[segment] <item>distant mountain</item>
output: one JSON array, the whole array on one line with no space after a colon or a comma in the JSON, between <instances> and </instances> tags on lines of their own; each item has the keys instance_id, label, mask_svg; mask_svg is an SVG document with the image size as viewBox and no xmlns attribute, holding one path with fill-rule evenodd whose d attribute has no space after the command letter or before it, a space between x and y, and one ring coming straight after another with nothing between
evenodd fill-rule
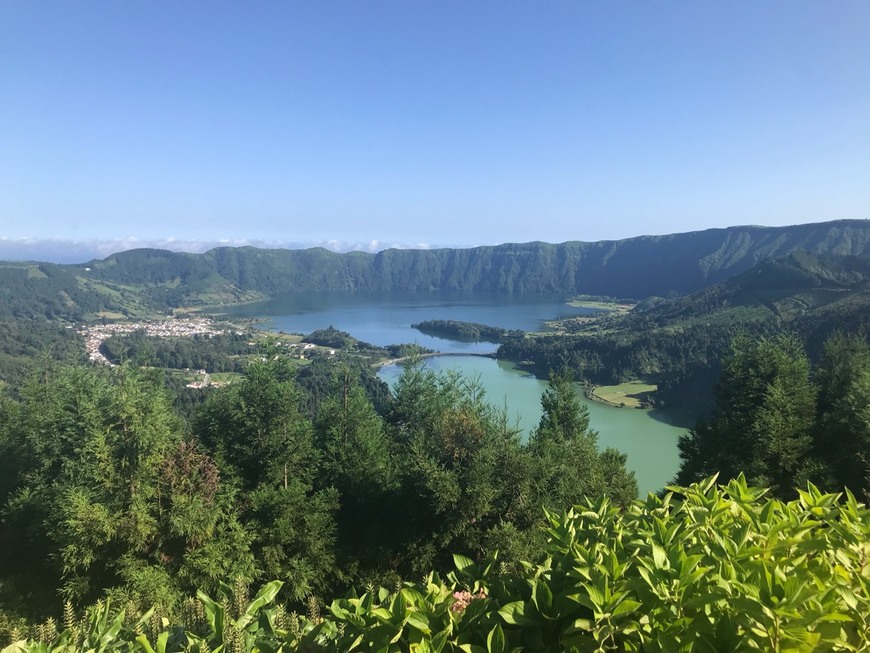
<instances>
[{"instance_id":1,"label":"distant mountain","mask_svg":"<svg viewBox=\"0 0 870 653\"><path fill-rule=\"evenodd\" d=\"M148 285L150 301L165 306L244 301L298 291L417 290L494 291L520 293L581 293L627 297L672 296L693 292L749 269L763 260L802 251L818 254L858 255L870 250L870 220L846 220L786 227L735 227L661 236L644 236L617 241L509 244L465 249L406 250L389 249L375 254L356 252L340 254L323 249L289 250L220 247L199 255L147 249L123 252L79 266L65 266L71 273L108 283Z\"/></svg>"},{"instance_id":2,"label":"distant mountain","mask_svg":"<svg viewBox=\"0 0 870 653\"><path fill-rule=\"evenodd\" d=\"M735 227L661 236L645 236L618 241L510 244L464 249L409 250L391 249L376 253L354 252L340 254L321 248L298 250L221 247L199 254L153 249L130 250L75 266L28 262L0 263L0 314L55 317L75 320L163 312L175 307L213 305L262 300L278 294L307 291L425 291L434 290L607 295L642 299L653 296L672 297L697 291L749 269L761 261L801 251L819 255L859 255L870 251L870 221L847 220L787 227Z\"/></svg>"}]
</instances>

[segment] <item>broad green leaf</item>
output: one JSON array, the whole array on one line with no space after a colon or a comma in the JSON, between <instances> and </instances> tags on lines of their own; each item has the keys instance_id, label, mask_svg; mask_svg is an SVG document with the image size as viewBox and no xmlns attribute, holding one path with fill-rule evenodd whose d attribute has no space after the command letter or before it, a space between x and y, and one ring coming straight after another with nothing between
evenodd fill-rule
<instances>
[{"instance_id":1,"label":"broad green leaf","mask_svg":"<svg viewBox=\"0 0 870 653\"><path fill-rule=\"evenodd\" d=\"M668 558L664 549L659 545L654 542L651 544L652 550L652 554L655 565L659 568L665 569L669 568Z\"/></svg>"},{"instance_id":2,"label":"broad green leaf","mask_svg":"<svg viewBox=\"0 0 870 653\"><path fill-rule=\"evenodd\" d=\"M465 570L465 569L474 565L474 562L469 558L465 556L458 554L453 554L454 563L457 569L461 571Z\"/></svg>"},{"instance_id":3,"label":"broad green leaf","mask_svg":"<svg viewBox=\"0 0 870 653\"><path fill-rule=\"evenodd\" d=\"M506 623L512 625L529 625L538 624L537 620L527 614L526 605L524 601L516 601L504 605L498 612L499 614Z\"/></svg>"},{"instance_id":4,"label":"broad green leaf","mask_svg":"<svg viewBox=\"0 0 870 653\"><path fill-rule=\"evenodd\" d=\"M148 640L146 634L140 634L134 639L146 653L155 653L155 651ZM11 647L8 647L4 649L3 648L2 653L12 653L7 650Z\"/></svg>"},{"instance_id":5,"label":"broad green leaf","mask_svg":"<svg viewBox=\"0 0 870 653\"><path fill-rule=\"evenodd\" d=\"M466 643L458 645L460 649L466 653L487 653L487 649L481 646Z\"/></svg>"},{"instance_id":6,"label":"broad green leaf","mask_svg":"<svg viewBox=\"0 0 870 653\"><path fill-rule=\"evenodd\" d=\"M543 579L539 578L534 583L532 587L532 600L538 610L542 614L548 614L553 602L553 595L547 582Z\"/></svg>"},{"instance_id":7,"label":"broad green leaf","mask_svg":"<svg viewBox=\"0 0 870 653\"><path fill-rule=\"evenodd\" d=\"M613 617L621 616L633 612L642 606L643 604L637 601L626 599L617 605L610 615Z\"/></svg>"},{"instance_id":8,"label":"broad green leaf","mask_svg":"<svg viewBox=\"0 0 870 653\"><path fill-rule=\"evenodd\" d=\"M211 633L218 643L223 642L223 637L225 618L225 609L222 605L214 601L206 594L198 589L197 594L198 599L203 603L206 619L210 627Z\"/></svg>"},{"instance_id":9,"label":"broad green leaf","mask_svg":"<svg viewBox=\"0 0 870 653\"><path fill-rule=\"evenodd\" d=\"M489 633L487 639L487 649L488 653L505 653L506 649L506 640L501 625L497 623Z\"/></svg>"},{"instance_id":10,"label":"broad green leaf","mask_svg":"<svg viewBox=\"0 0 870 653\"><path fill-rule=\"evenodd\" d=\"M424 634L428 635L432 632L431 629L429 619L425 614L417 611L408 614L407 624L418 630Z\"/></svg>"},{"instance_id":11,"label":"broad green leaf","mask_svg":"<svg viewBox=\"0 0 870 653\"><path fill-rule=\"evenodd\" d=\"M448 638L449 634L447 630L442 630L434 635L431 640L431 647L434 653L440 653L444 648Z\"/></svg>"},{"instance_id":12,"label":"broad green leaf","mask_svg":"<svg viewBox=\"0 0 870 653\"><path fill-rule=\"evenodd\" d=\"M247 607L244 614L234 623L235 627L239 630L244 630L257 616L260 609L272 602L283 585L282 581L276 580L268 583L261 588L253 600Z\"/></svg>"}]
</instances>

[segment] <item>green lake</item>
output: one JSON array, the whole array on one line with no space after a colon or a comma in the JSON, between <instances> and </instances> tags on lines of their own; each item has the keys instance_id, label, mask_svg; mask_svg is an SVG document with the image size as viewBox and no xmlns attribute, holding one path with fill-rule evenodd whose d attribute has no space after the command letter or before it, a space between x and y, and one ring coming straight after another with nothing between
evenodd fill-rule
<instances>
[{"instance_id":1,"label":"green lake","mask_svg":"<svg viewBox=\"0 0 870 653\"><path fill-rule=\"evenodd\" d=\"M279 331L305 333L330 326L346 331L358 339L379 345L413 342L438 351L463 354L493 352L498 346L487 342L469 343L427 336L411 328L411 324L424 320L444 319L474 322L510 329L539 330L547 319L582 314L584 310L567 306L564 296L518 296L484 293L305 293L280 297L273 301L233 308L232 314L259 319L264 328ZM598 433L599 446L616 448L628 455L628 468L635 472L641 494L658 490L674 478L679 464L677 441L685 429L670 422L667 413L612 407L588 400L581 394L581 399L589 408L591 425ZM537 423L541 413L540 396L547 384L520 370L508 362L477 356L446 356L427 359L426 364L434 369L454 369L466 376L479 379L485 389L490 402L499 407L506 407L509 417L515 420L526 436ZM381 378L390 383L402 372L397 366L387 366L380 371Z\"/></svg>"}]
</instances>

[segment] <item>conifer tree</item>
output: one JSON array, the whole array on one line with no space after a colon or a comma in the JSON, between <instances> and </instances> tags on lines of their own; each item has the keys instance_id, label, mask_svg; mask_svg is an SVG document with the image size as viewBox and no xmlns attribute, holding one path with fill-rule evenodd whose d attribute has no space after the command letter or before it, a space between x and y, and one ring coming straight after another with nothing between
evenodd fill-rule
<instances>
[{"instance_id":1,"label":"conifer tree","mask_svg":"<svg viewBox=\"0 0 870 653\"><path fill-rule=\"evenodd\" d=\"M867 493L870 489L870 345L862 334L837 333L827 341L817 375L819 385L818 422L815 434L815 454L827 463L832 489L841 489L844 485L857 494Z\"/></svg>"},{"instance_id":2,"label":"conifer tree","mask_svg":"<svg viewBox=\"0 0 870 653\"><path fill-rule=\"evenodd\" d=\"M738 334L732 340L730 354L722 360L722 374L715 391L715 408L709 421L699 423L679 444L681 460L677 481L687 484L717 473L724 482L744 472L754 484L769 485L781 496L790 496L794 487L802 485L814 466L809 456L815 407L815 388L810 379L810 365L801 343L793 335L783 334L754 341L744 334Z\"/></svg>"}]
</instances>

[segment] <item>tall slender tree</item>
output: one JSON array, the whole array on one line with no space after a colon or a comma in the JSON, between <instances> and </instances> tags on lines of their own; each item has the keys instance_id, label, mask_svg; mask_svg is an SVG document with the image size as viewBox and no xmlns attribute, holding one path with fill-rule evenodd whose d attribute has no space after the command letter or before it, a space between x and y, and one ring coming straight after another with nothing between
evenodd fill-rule
<instances>
[{"instance_id":1,"label":"tall slender tree","mask_svg":"<svg viewBox=\"0 0 870 653\"><path fill-rule=\"evenodd\" d=\"M599 452L596 432L589 428L589 411L580 400L572 372L567 367L551 374L549 384L541 397L542 415L538 426L530 439L529 448L535 461L537 493L538 504L560 511L589 497L609 496L618 503L624 505L637 498L638 488L633 474L625 469L626 456L610 448L605 453Z\"/></svg>"},{"instance_id":2,"label":"tall slender tree","mask_svg":"<svg viewBox=\"0 0 870 653\"><path fill-rule=\"evenodd\" d=\"M723 481L745 473L754 484L772 486L774 492L790 497L794 487L802 485L814 467L810 458L815 408L815 388L810 379L810 365L800 340L788 334L754 340L741 333L733 338L729 355L722 360L722 374L715 391L715 408L709 421L702 422L679 441L681 468L676 481L687 484L719 472Z\"/></svg>"},{"instance_id":3,"label":"tall slender tree","mask_svg":"<svg viewBox=\"0 0 870 653\"><path fill-rule=\"evenodd\" d=\"M819 387L818 422L815 434L815 452L827 465L830 477L829 482L835 490L845 486L857 493L870 493L870 344L863 334L836 333L827 341L817 374Z\"/></svg>"},{"instance_id":4,"label":"tall slender tree","mask_svg":"<svg viewBox=\"0 0 870 653\"><path fill-rule=\"evenodd\" d=\"M252 550L260 567L262 577L288 579L285 589L293 598L300 599L329 587L335 576L335 512L339 506L335 489L315 487L318 459L313 440L313 428L310 420L301 414L299 392L283 359L272 359L250 364L243 380L214 393L203 407L195 421L195 433L216 458L223 474L239 486L238 500L243 520L253 533Z\"/></svg>"}]
</instances>

